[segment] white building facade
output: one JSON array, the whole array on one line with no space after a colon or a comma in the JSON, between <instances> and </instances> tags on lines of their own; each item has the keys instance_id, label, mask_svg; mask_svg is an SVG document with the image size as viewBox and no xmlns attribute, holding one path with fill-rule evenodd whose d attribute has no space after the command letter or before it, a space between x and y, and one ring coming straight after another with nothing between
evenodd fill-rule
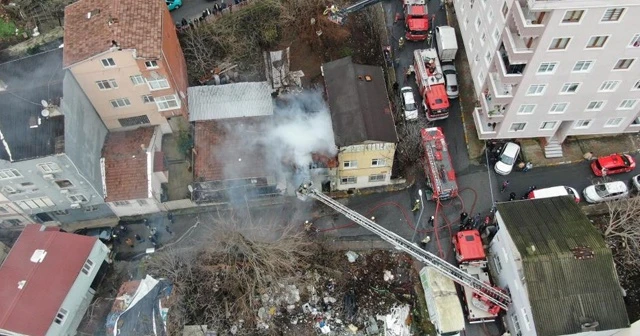
<instances>
[{"instance_id":1,"label":"white building facade","mask_svg":"<svg viewBox=\"0 0 640 336\"><path fill-rule=\"evenodd\" d=\"M494 0L454 0L453 2L477 95L473 116L480 139L513 138L544 138L549 145L562 143L566 137L575 135L612 134L640 131L640 27L636 22L640 12L640 2L633 0Z\"/></svg>"}]
</instances>

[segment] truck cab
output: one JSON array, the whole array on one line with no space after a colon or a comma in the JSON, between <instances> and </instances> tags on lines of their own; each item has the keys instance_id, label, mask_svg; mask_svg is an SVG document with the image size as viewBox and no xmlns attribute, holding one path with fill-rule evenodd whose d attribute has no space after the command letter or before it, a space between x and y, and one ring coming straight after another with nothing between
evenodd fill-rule
<instances>
[{"instance_id":1,"label":"truck cab","mask_svg":"<svg viewBox=\"0 0 640 336\"><path fill-rule=\"evenodd\" d=\"M446 87L442 85L433 85L425 92L427 97L423 97L423 106L426 112L426 116L429 121L440 120L448 117L448 111L450 104L448 96L446 91Z\"/></svg>"},{"instance_id":2,"label":"truck cab","mask_svg":"<svg viewBox=\"0 0 640 336\"><path fill-rule=\"evenodd\" d=\"M410 41L422 41L426 40L428 36L429 26L428 11L425 0L404 0L404 15L406 30L405 38Z\"/></svg>"}]
</instances>

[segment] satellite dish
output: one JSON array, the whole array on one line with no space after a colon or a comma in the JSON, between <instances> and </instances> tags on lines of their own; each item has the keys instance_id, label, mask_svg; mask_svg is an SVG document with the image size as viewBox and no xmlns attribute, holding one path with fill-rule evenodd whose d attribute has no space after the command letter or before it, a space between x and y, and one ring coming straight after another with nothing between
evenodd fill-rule
<instances>
[{"instance_id":1,"label":"satellite dish","mask_svg":"<svg viewBox=\"0 0 640 336\"><path fill-rule=\"evenodd\" d=\"M50 112L49 110L45 108L45 110L44 108L41 112L42 117L46 117L45 118L50 116Z\"/></svg>"},{"instance_id":2,"label":"satellite dish","mask_svg":"<svg viewBox=\"0 0 640 336\"><path fill-rule=\"evenodd\" d=\"M41 103L43 107L47 108L49 105L49 103L45 100L41 100Z\"/></svg>"}]
</instances>

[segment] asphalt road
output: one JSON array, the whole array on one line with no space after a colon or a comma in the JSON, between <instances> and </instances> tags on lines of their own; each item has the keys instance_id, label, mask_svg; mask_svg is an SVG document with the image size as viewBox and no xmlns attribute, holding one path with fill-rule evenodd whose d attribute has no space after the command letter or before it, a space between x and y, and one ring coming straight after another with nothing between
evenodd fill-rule
<instances>
[{"instance_id":1,"label":"asphalt road","mask_svg":"<svg viewBox=\"0 0 640 336\"><path fill-rule=\"evenodd\" d=\"M171 16L176 23L182 20L182 18L189 19L197 18L201 16L203 11L207 8L212 8L216 2L220 4L225 0L183 0L183 4L182 7L171 12ZM227 4L232 3L232 0L226 0Z\"/></svg>"}]
</instances>

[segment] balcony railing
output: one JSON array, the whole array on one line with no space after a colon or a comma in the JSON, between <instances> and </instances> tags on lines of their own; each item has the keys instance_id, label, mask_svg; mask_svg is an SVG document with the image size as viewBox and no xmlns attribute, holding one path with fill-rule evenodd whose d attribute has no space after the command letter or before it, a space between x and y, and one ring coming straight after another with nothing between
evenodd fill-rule
<instances>
[{"instance_id":1,"label":"balcony railing","mask_svg":"<svg viewBox=\"0 0 640 336\"><path fill-rule=\"evenodd\" d=\"M541 23L543 22L538 22L540 13L531 12L529 7L525 2L524 7L520 4L519 0L514 1L514 5L516 8L514 12L514 18L516 25L516 27L521 36L526 37L536 37L541 36L545 29L545 25Z\"/></svg>"},{"instance_id":2,"label":"balcony railing","mask_svg":"<svg viewBox=\"0 0 640 336\"><path fill-rule=\"evenodd\" d=\"M484 140L491 139L495 137L500 126L500 122L492 121L486 118L482 109L477 107L473 113L473 117L474 121L477 131L479 139Z\"/></svg>"},{"instance_id":3,"label":"balcony railing","mask_svg":"<svg viewBox=\"0 0 640 336\"><path fill-rule=\"evenodd\" d=\"M501 82L508 84L517 84L521 81L526 64L511 64L506 51L503 44L500 49L496 51L496 55L494 59L498 74L499 74Z\"/></svg>"},{"instance_id":4,"label":"balcony railing","mask_svg":"<svg viewBox=\"0 0 640 336\"><path fill-rule=\"evenodd\" d=\"M510 61L514 63L521 63L519 64L527 63L530 61L533 55L533 48L528 47L523 39L514 34L508 26L503 36L503 42L505 51L506 51Z\"/></svg>"},{"instance_id":5,"label":"balcony railing","mask_svg":"<svg viewBox=\"0 0 640 336\"><path fill-rule=\"evenodd\" d=\"M496 104L494 98L493 100L490 93L486 93L481 95L480 104L482 111L488 119L492 122L499 121L504 118L505 109L502 107L506 105Z\"/></svg>"},{"instance_id":6,"label":"balcony railing","mask_svg":"<svg viewBox=\"0 0 640 336\"><path fill-rule=\"evenodd\" d=\"M512 101L513 95L513 85L503 83L495 72L489 73L490 82L488 96L486 96L487 101L489 106L492 104L507 105ZM487 95L487 92L484 93Z\"/></svg>"}]
</instances>

